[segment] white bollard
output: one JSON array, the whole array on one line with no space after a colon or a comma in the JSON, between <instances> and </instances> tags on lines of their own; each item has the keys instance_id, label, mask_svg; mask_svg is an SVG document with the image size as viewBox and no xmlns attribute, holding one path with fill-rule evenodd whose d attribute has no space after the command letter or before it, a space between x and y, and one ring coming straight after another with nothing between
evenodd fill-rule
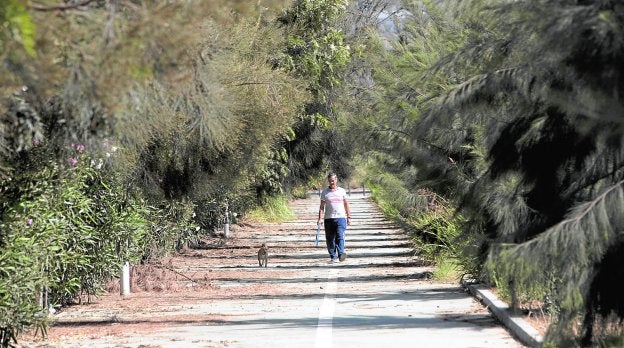
<instances>
[{"instance_id":1,"label":"white bollard","mask_svg":"<svg viewBox=\"0 0 624 348\"><path fill-rule=\"evenodd\" d=\"M120 292L122 296L128 296L130 293L130 269L129 262L125 262L122 268L121 272L120 283L121 281L120 288Z\"/></svg>"},{"instance_id":2,"label":"white bollard","mask_svg":"<svg viewBox=\"0 0 624 348\"><path fill-rule=\"evenodd\" d=\"M230 224L230 220L229 213L230 215L229 209L229 205L227 200L226 198L225 205L225 214L224 233L224 238L226 238L227 239L229 235Z\"/></svg>"}]
</instances>

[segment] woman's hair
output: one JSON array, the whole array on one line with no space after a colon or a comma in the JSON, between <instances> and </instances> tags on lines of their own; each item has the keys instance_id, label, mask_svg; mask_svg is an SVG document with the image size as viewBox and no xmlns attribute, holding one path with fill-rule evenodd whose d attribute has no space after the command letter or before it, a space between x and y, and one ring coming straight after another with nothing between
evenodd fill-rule
<instances>
[{"instance_id":1,"label":"woman's hair","mask_svg":"<svg viewBox=\"0 0 624 348\"><path fill-rule=\"evenodd\" d=\"M333 172L329 172L327 176L328 179L332 177L337 177L337 175Z\"/></svg>"}]
</instances>

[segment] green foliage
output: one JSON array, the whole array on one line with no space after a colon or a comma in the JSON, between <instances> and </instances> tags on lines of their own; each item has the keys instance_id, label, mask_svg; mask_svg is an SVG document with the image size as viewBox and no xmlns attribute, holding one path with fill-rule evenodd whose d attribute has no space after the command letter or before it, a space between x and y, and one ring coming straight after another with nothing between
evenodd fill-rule
<instances>
[{"instance_id":1,"label":"green foliage","mask_svg":"<svg viewBox=\"0 0 624 348\"><path fill-rule=\"evenodd\" d=\"M267 62L269 53L277 43L276 30L253 23L243 21L228 28L220 28L213 23L206 28L212 33L198 52L192 79L171 85L156 85L137 90L124 101L126 111L121 116L117 127L119 133L133 133L122 140L122 146L129 150L124 153L125 165L135 169L130 178L142 189L153 205L169 206L172 200L186 200L194 205L198 223L208 232L223 225L226 199L232 210L241 213L254 206L258 198L283 192L283 180L288 174L288 155L285 149L276 144L283 136L294 137L292 126L298 105L304 102L306 95L297 81L280 70L273 70Z\"/></svg>"},{"instance_id":2,"label":"green foliage","mask_svg":"<svg viewBox=\"0 0 624 348\"><path fill-rule=\"evenodd\" d=\"M309 87L316 99L321 102L326 102L327 93L341 81L342 71L350 59L350 48L345 42L345 34L336 27L336 21L345 14L347 2L343 0L324 0L320 1L298 0L277 19L286 28L287 38L283 52L275 58L277 64L292 71L310 83Z\"/></svg>"},{"instance_id":3,"label":"green foliage","mask_svg":"<svg viewBox=\"0 0 624 348\"><path fill-rule=\"evenodd\" d=\"M299 199L304 199L308 198L308 192L310 188L310 187L314 187L314 185L304 185L300 186L294 187L290 189L290 195L292 198Z\"/></svg>"},{"instance_id":4,"label":"green foliage","mask_svg":"<svg viewBox=\"0 0 624 348\"><path fill-rule=\"evenodd\" d=\"M35 116L48 127L52 136L47 140L57 142L57 147L74 141L89 145L94 138L108 136L109 127L124 95L146 79L133 78L133 71L140 70L148 73L141 75L160 79L179 78L175 69L188 62L183 44L195 38L193 30L181 30L186 34L177 36L167 27L195 23L191 18L199 15L180 4L163 6L138 6L131 4L110 6L101 2L90 2L86 5L69 4L61 16L55 11L42 11L37 9L48 9L47 5L4 0L0 6L3 29L0 38L0 96L2 103L0 110L0 139L19 139L41 131L41 124L32 120ZM2 142L0 175L11 169L10 157L21 149ZM11 106L7 107L14 95L19 95L21 103L28 106L28 110L15 111ZM14 45L16 39L4 40L4 33L19 37L26 49L20 49ZM33 49L37 54L20 54ZM36 33L31 23L39 23Z\"/></svg>"},{"instance_id":5,"label":"green foliage","mask_svg":"<svg viewBox=\"0 0 624 348\"><path fill-rule=\"evenodd\" d=\"M34 256L33 250L42 249L41 245L31 238L21 237L8 242L4 232L0 252L0 307L0 347L7 347L12 342L17 342L17 337L24 329L34 325L38 327L46 325L45 316L41 314L42 310L33 299L37 288L41 289L44 282L39 270L40 266Z\"/></svg>"},{"instance_id":6,"label":"green foliage","mask_svg":"<svg viewBox=\"0 0 624 348\"><path fill-rule=\"evenodd\" d=\"M341 83L340 73L346 66L350 58L350 50L344 41L344 34L336 29L332 29L319 38L311 38L306 42L304 38L290 36L286 45L286 54L280 57L280 65L285 67L291 70L311 83L309 87L312 91L321 101L325 101L327 90L337 86Z\"/></svg>"},{"instance_id":7,"label":"green foliage","mask_svg":"<svg viewBox=\"0 0 624 348\"><path fill-rule=\"evenodd\" d=\"M23 328L44 322L42 309L34 302L35 293L48 289L52 306L70 304L79 293L94 294L123 262L159 258L199 239L200 234L217 230L225 220L225 207L241 215L256 206L261 199L285 191L291 158L284 142L297 140L294 123L309 98L308 84L270 63L283 44L278 29L269 24L283 0L254 2L192 1L151 5L142 1L127 3L92 2L63 4L62 16L53 5L0 0L0 99L0 179L2 183L2 225L0 243L3 270L22 269L21 273L0 271L0 290L3 338L19 333ZM333 51L330 45L343 39L338 32L318 39L317 53L330 62L321 68L337 70L346 51ZM69 143L84 143L91 157L68 147ZM314 127L327 127L331 123L319 113ZM21 246L27 246L34 251L25 256Z\"/></svg>"},{"instance_id":8,"label":"green foliage","mask_svg":"<svg viewBox=\"0 0 624 348\"><path fill-rule=\"evenodd\" d=\"M360 59L362 72L358 79L351 82L356 95L347 105L354 113L349 124L352 136L351 142L355 143L384 166L384 170L394 173L401 173L400 178L404 186L413 189L420 187L432 190L448 199L455 199L482 168L470 160L479 156L484 163L484 156L477 137L484 132L480 125L458 122L447 127L435 124L428 128L432 135L425 136L414 131L414 127L422 120L424 110L435 101L438 94L451 88L467 72L459 70L448 73L431 69L441 58L460 47L468 38L469 32L449 19L444 12L428 2L410 3L401 15L390 16L388 21L392 21L394 30L389 33L379 28L375 28L379 35L369 35L361 42L367 49Z\"/></svg>"},{"instance_id":9,"label":"green foliage","mask_svg":"<svg viewBox=\"0 0 624 348\"><path fill-rule=\"evenodd\" d=\"M261 171L257 177L256 191L258 199L261 201L267 196L284 194L282 183L289 173L288 162L288 154L285 148L281 148L277 150L273 150L271 155L266 164L264 170Z\"/></svg>"},{"instance_id":10,"label":"green foliage","mask_svg":"<svg viewBox=\"0 0 624 348\"><path fill-rule=\"evenodd\" d=\"M479 266L476 259L469 251L475 248L477 241L471 238L463 238L461 231L464 221L461 215L457 215L449 202L429 190L423 189L417 189L414 193L407 189L399 177L386 173L378 173L369 178L367 185L370 189L372 197L385 214L401 224L411 233L413 242L417 251L423 258L440 266L435 276L448 281L453 276L455 281L463 274L476 274Z\"/></svg>"},{"instance_id":11,"label":"green foliage","mask_svg":"<svg viewBox=\"0 0 624 348\"><path fill-rule=\"evenodd\" d=\"M173 201L165 206L155 207L146 206L146 217L148 220L148 232L141 241L144 252L142 256L142 260L157 261L163 257L172 254L186 246L196 244L200 238L200 228L195 222L195 206L192 202L187 202L183 201Z\"/></svg>"},{"instance_id":12,"label":"green foliage","mask_svg":"<svg viewBox=\"0 0 624 348\"><path fill-rule=\"evenodd\" d=\"M348 1L343 0L298 0L293 3L291 7L285 10L283 14L277 19L281 24L291 26L298 32L304 35L308 34L312 36L325 31L335 25L335 21L342 17L347 8Z\"/></svg>"},{"instance_id":13,"label":"green foliage","mask_svg":"<svg viewBox=\"0 0 624 348\"><path fill-rule=\"evenodd\" d=\"M1 315L0 328L4 337L19 333L30 326L46 327L46 306L56 307L71 304L84 293L88 297L97 294L111 277L117 275L122 264L127 261L134 263L145 259L161 257L197 240L199 229L192 221L194 216L193 205L181 203L159 208L148 207L145 202L136 198L102 167L101 163L82 152L82 147L76 146L68 165L59 165L53 161L45 160L45 146L39 146L22 156L18 173L10 179L2 181L2 207L0 243L0 311ZM37 303L39 296L46 295L44 303Z\"/></svg>"},{"instance_id":14,"label":"green foliage","mask_svg":"<svg viewBox=\"0 0 624 348\"><path fill-rule=\"evenodd\" d=\"M573 337L577 318L583 316L583 346L604 334L613 313L621 323L624 309L600 275L606 270L612 274L622 257L609 257L621 248L620 235L611 227L620 223L621 215L610 207L620 206L622 137L620 122L614 114L621 115L622 103L611 99L610 95L622 90L619 60L624 54L623 46L611 41L621 39L622 31L612 26L612 20L622 22L623 12L615 3L607 1L586 6L545 2L531 6L495 5L498 19L491 24L500 28L518 18L511 30L505 28L508 54L500 56L495 70L486 69L447 97L442 106L470 110L480 106L486 115L506 114L508 123L497 131L489 132L491 166L489 174L478 181L475 189L490 197L501 196L501 192L485 191L481 189L504 180L509 174L520 177L504 205L482 207L492 216L497 216L501 208L508 210L506 223L496 219L492 230L496 232L497 240L490 252L490 259L499 276L528 292L547 281L543 265L549 265L560 274L561 284L554 290L561 309L557 323L549 332L550 338Z\"/></svg>"},{"instance_id":15,"label":"green foliage","mask_svg":"<svg viewBox=\"0 0 624 348\"><path fill-rule=\"evenodd\" d=\"M533 271L543 274L542 282L532 282L527 284L515 285L513 280L506 276L502 277L497 277L497 267L493 267L492 262L485 265L489 279L496 288L501 299L506 302L517 308L522 304L533 303L539 305L541 310L548 314L554 320L560 317L562 310L561 301L558 295L558 290L562 285L562 279L553 268L546 270L538 269Z\"/></svg>"},{"instance_id":16,"label":"green foliage","mask_svg":"<svg viewBox=\"0 0 624 348\"><path fill-rule=\"evenodd\" d=\"M284 69L305 81L307 89L312 94L312 100L303 105L298 122L292 127L296 135L283 142L283 147L287 149L289 157L289 176L286 181L288 187L294 187L306 182L320 172L330 170L337 172L342 178L348 175L348 169L345 163L350 155L349 147L344 145L344 134L338 127L338 115L334 107L336 90L342 85L347 67L352 58L351 49L347 42L345 33L339 26L339 22L346 14L347 2L340 0L325 0L319 1L297 0L277 19L284 31L285 38L282 49L271 58L275 66Z\"/></svg>"},{"instance_id":17,"label":"green foliage","mask_svg":"<svg viewBox=\"0 0 624 348\"><path fill-rule=\"evenodd\" d=\"M11 45L11 41L19 43L26 52L31 56L35 56L35 36L36 28L29 13L26 10L25 6L16 0L4 0L0 2L0 27L4 29L0 31L0 52L6 52Z\"/></svg>"},{"instance_id":18,"label":"green foliage","mask_svg":"<svg viewBox=\"0 0 624 348\"><path fill-rule=\"evenodd\" d=\"M4 179L8 178L14 161L19 157L19 153L25 150L32 148L34 144L40 142L43 136L44 126L41 117L36 109L27 99L24 95L17 94L5 104L6 112L1 115L0 120L0 179ZM4 132L5 129L12 129L12 132Z\"/></svg>"},{"instance_id":19,"label":"green foliage","mask_svg":"<svg viewBox=\"0 0 624 348\"><path fill-rule=\"evenodd\" d=\"M461 270L455 259L451 258L438 258L432 277L435 280L443 282L456 283L462 277Z\"/></svg>"},{"instance_id":20,"label":"green foliage","mask_svg":"<svg viewBox=\"0 0 624 348\"><path fill-rule=\"evenodd\" d=\"M369 143L387 170L396 173L409 188L428 187L460 203L467 222L460 237L473 240L471 248L481 264L487 260L486 274L513 296L552 300L558 323L549 329L547 340L564 345L582 338L581 346L596 345L612 326L621 324L624 308L606 280L622 261L622 242L615 226L621 225L622 169L622 101L612 96L622 94L621 64L624 54L621 26L624 14L616 1L586 2L541 1L537 2L471 1L458 3L425 2L422 12L416 11L405 36L393 49L379 54L387 63L373 75L376 85L367 96L374 109L364 124L370 129ZM578 318L583 318L581 334L577 330Z\"/></svg>"},{"instance_id":21,"label":"green foliage","mask_svg":"<svg viewBox=\"0 0 624 348\"><path fill-rule=\"evenodd\" d=\"M405 201L400 202L396 197L407 197L408 192L401 184L397 178L389 174L382 175L384 176L378 175L372 180L368 181L367 184L371 192L372 197L381 208L385 215L391 218L400 218L402 214L406 214L408 209L413 206ZM401 193L398 196L397 193Z\"/></svg>"},{"instance_id":22,"label":"green foliage","mask_svg":"<svg viewBox=\"0 0 624 348\"><path fill-rule=\"evenodd\" d=\"M418 239L416 243L423 255L427 258L434 259L442 255L457 255L459 251L455 249L460 246L457 241L460 231L461 221L453 217L453 212L448 210L443 207L444 202L439 202L436 208L413 218L412 224L416 230Z\"/></svg>"},{"instance_id":23,"label":"green foliage","mask_svg":"<svg viewBox=\"0 0 624 348\"><path fill-rule=\"evenodd\" d=\"M76 166L60 166L52 161L46 160L42 147L37 147L22 159L20 168L11 179L2 181L2 207L0 245L0 266L3 271L0 275L0 311L3 319L0 325L3 333L10 332L17 333L31 325L45 325L44 308L39 307L35 301L38 294L47 293L47 304L55 307L72 303L75 298L83 293L90 295L96 294L110 277L117 274L123 261L136 261L145 253L144 241L149 230L141 202L134 200L114 181L105 181L102 170L89 165L90 161L86 154L78 154L69 161Z\"/></svg>"},{"instance_id":24,"label":"green foliage","mask_svg":"<svg viewBox=\"0 0 624 348\"><path fill-rule=\"evenodd\" d=\"M295 216L288 205L288 199L284 196L271 196L264 199L261 205L248 213L246 216L250 220L263 223L270 222L281 222L294 220Z\"/></svg>"}]
</instances>

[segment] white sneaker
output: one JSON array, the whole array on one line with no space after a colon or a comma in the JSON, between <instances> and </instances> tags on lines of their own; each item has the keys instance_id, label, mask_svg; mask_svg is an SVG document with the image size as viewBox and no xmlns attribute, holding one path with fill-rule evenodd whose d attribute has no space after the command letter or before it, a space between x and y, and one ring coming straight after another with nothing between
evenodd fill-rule
<instances>
[{"instance_id":1,"label":"white sneaker","mask_svg":"<svg viewBox=\"0 0 624 348\"><path fill-rule=\"evenodd\" d=\"M339 260L337 259L331 259L329 262L330 264L339 263Z\"/></svg>"}]
</instances>

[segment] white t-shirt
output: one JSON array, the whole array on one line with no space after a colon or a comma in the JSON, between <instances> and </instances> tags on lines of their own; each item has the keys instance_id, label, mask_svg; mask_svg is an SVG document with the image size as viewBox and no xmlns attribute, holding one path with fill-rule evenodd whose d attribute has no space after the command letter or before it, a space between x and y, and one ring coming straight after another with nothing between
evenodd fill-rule
<instances>
[{"instance_id":1,"label":"white t-shirt","mask_svg":"<svg viewBox=\"0 0 624 348\"><path fill-rule=\"evenodd\" d=\"M337 187L335 191L331 191L327 186L321 193L321 201L325 201L324 219L337 218L346 218L346 214L344 204L345 199L347 195L345 190L341 187Z\"/></svg>"}]
</instances>

